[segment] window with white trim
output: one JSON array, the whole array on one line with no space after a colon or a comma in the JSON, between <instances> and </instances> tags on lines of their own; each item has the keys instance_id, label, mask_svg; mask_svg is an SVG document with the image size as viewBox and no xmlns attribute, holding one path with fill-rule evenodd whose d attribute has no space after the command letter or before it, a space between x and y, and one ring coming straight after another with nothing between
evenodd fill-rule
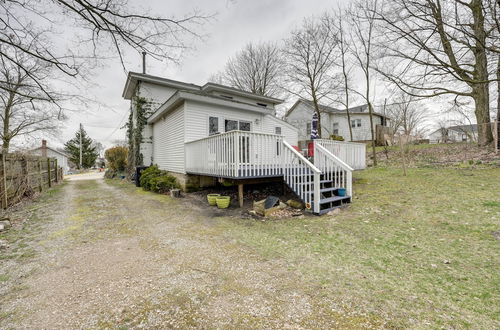
<instances>
[{"instance_id":1,"label":"window with white trim","mask_svg":"<svg viewBox=\"0 0 500 330\"><path fill-rule=\"evenodd\" d=\"M218 126L219 122L219 118L217 117L211 117L210 115L209 120L209 136L214 135L219 133L219 128Z\"/></svg>"},{"instance_id":2,"label":"window with white trim","mask_svg":"<svg viewBox=\"0 0 500 330\"><path fill-rule=\"evenodd\" d=\"M361 119L355 119L351 120L351 126L352 128L361 127Z\"/></svg>"},{"instance_id":3,"label":"window with white trim","mask_svg":"<svg viewBox=\"0 0 500 330\"><path fill-rule=\"evenodd\" d=\"M333 125L332 134L337 135L339 135L339 124L338 122L334 122Z\"/></svg>"}]
</instances>

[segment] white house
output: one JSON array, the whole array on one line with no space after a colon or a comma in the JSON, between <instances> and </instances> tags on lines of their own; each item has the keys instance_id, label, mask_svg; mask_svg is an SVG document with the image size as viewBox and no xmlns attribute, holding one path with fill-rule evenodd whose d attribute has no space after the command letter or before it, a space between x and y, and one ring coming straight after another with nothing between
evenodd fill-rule
<instances>
[{"instance_id":1,"label":"white house","mask_svg":"<svg viewBox=\"0 0 500 330\"><path fill-rule=\"evenodd\" d=\"M63 174L67 174L70 169L69 162L69 156L65 153L56 149L49 147L46 140L42 140L42 144L41 146L30 151L30 154L38 156L54 158L57 159L57 163L63 170Z\"/></svg>"},{"instance_id":2,"label":"white house","mask_svg":"<svg viewBox=\"0 0 500 330\"><path fill-rule=\"evenodd\" d=\"M350 141L349 125L351 126L353 137L352 141L371 141L370 119L367 105L363 105L355 107L349 109L350 117L350 123L348 120L346 111L337 109L320 104L322 134L321 138L327 139L332 135L342 136L345 141ZM295 103L285 114L284 120L291 124L299 130L299 141L310 140L312 117L315 111L313 103L307 100L299 99ZM388 122L388 118L382 114L374 112L373 119L374 133L378 125L387 126Z\"/></svg>"},{"instance_id":3,"label":"white house","mask_svg":"<svg viewBox=\"0 0 500 330\"><path fill-rule=\"evenodd\" d=\"M314 213L324 213L331 209L351 200L351 176L352 168L339 159L318 142L314 164L298 153L295 148L299 142L298 129L289 123L275 117L275 108L282 100L256 94L209 82L201 86L146 74L129 72L123 93L124 99L131 100L132 124L137 128L137 101L143 98L148 102L151 110L147 116L147 122L143 131L140 149L144 165L157 164L159 168L168 171L177 177L182 187L188 190L191 185L201 186L213 184L217 180L231 180L239 185L240 204L243 193L243 183L254 182L258 180L282 179L304 202ZM347 189L347 196L337 196L333 194L341 188Z\"/></svg>"},{"instance_id":4,"label":"white house","mask_svg":"<svg viewBox=\"0 0 500 330\"><path fill-rule=\"evenodd\" d=\"M476 124L471 125L458 125L447 127L440 128L428 135L431 143L461 142L474 142L477 140L478 128Z\"/></svg>"}]
</instances>

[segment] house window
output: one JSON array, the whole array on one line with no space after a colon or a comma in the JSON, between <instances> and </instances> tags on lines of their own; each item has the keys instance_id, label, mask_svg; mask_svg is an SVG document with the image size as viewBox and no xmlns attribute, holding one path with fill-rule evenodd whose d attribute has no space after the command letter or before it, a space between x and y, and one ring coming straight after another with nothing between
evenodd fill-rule
<instances>
[{"instance_id":1,"label":"house window","mask_svg":"<svg viewBox=\"0 0 500 330\"><path fill-rule=\"evenodd\" d=\"M240 121L239 124L239 130L244 131L251 131L251 124L250 122Z\"/></svg>"},{"instance_id":2,"label":"house window","mask_svg":"<svg viewBox=\"0 0 500 330\"><path fill-rule=\"evenodd\" d=\"M310 122L306 124L306 134L309 135L311 134L311 124Z\"/></svg>"},{"instance_id":3,"label":"house window","mask_svg":"<svg viewBox=\"0 0 500 330\"><path fill-rule=\"evenodd\" d=\"M225 119L225 132L227 132L235 130L247 131L251 131L251 122L245 121L241 121Z\"/></svg>"},{"instance_id":4,"label":"house window","mask_svg":"<svg viewBox=\"0 0 500 330\"><path fill-rule=\"evenodd\" d=\"M219 133L218 124L218 117L209 117L209 135L214 135Z\"/></svg>"},{"instance_id":5,"label":"house window","mask_svg":"<svg viewBox=\"0 0 500 330\"><path fill-rule=\"evenodd\" d=\"M282 133L281 127L275 127L275 134L277 135L281 135Z\"/></svg>"},{"instance_id":6,"label":"house window","mask_svg":"<svg viewBox=\"0 0 500 330\"><path fill-rule=\"evenodd\" d=\"M340 123L337 122L333 123L333 125L332 134L337 135L339 135L339 124Z\"/></svg>"},{"instance_id":7,"label":"house window","mask_svg":"<svg viewBox=\"0 0 500 330\"><path fill-rule=\"evenodd\" d=\"M238 128L238 121L234 120L227 120L226 118L225 123L225 132L228 132L233 130L237 130Z\"/></svg>"},{"instance_id":8,"label":"house window","mask_svg":"<svg viewBox=\"0 0 500 330\"><path fill-rule=\"evenodd\" d=\"M462 141L465 142L467 141L467 135L466 134L462 134Z\"/></svg>"},{"instance_id":9,"label":"house window","mask_svg":"<svg viewBox=\"0 0 500 330\"><path fill-rule=\"evenodd\" d=\"M351 126L352 128L361 127L361 119L353 119L355 120L351 120Z\"/></svg>"}]
</instances>

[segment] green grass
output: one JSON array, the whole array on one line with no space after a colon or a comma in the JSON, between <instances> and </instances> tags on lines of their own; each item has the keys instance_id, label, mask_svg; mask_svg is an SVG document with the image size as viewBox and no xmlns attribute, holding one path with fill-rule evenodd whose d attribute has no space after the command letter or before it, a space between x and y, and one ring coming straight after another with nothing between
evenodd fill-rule
<instances>
[{"instance_id":1,"label":"green grass","mask_svg":"<svg viewBox=\"0 0 500 330\"><path fill-rule=\"evenodd\" d=\"M493 328L499 325L499 295L500 279L497 275L500 268L499 243L491 233L499 230L500 169L469 170L465 169L409 169L406 177L398 168L376 168L354 174L358 183L354 185L355 196L353 205L338 215L263 222L248 220L221 219L220 229L266 258L277 258L285 261L289 268L301 272L306 286L315 294L321 293L337 304L354 306L391 320L393 326L414 327L466 327Z\"/></svg>"}]
</instances>

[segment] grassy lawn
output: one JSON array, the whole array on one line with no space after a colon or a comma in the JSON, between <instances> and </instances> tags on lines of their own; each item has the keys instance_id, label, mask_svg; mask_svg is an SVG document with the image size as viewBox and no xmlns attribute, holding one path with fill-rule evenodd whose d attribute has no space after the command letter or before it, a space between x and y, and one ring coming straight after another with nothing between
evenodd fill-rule
<instances>
[{"instance_id":1,"label":"grassy lawn","mask_svg":"<svg viewBox=\"0 0 500 330\"><path fill-rule=\"evenodd\" d=\"M441 169L431 168L409 169L406 178L399 168L375 168L356 173L354 204L339 215L263 222L252 220L220 219L218 230L246 245L265 258L276 258L284 260L287 266L303 275L304 285L313 294L320 294L330 299L333 310L354 309L389 320L388 324L397 327L449 327L496 328L500 326L499 317L500 257L499 242L492 233L500 230L500 168L473 169Z\"/></svg>"}]
</instances>

